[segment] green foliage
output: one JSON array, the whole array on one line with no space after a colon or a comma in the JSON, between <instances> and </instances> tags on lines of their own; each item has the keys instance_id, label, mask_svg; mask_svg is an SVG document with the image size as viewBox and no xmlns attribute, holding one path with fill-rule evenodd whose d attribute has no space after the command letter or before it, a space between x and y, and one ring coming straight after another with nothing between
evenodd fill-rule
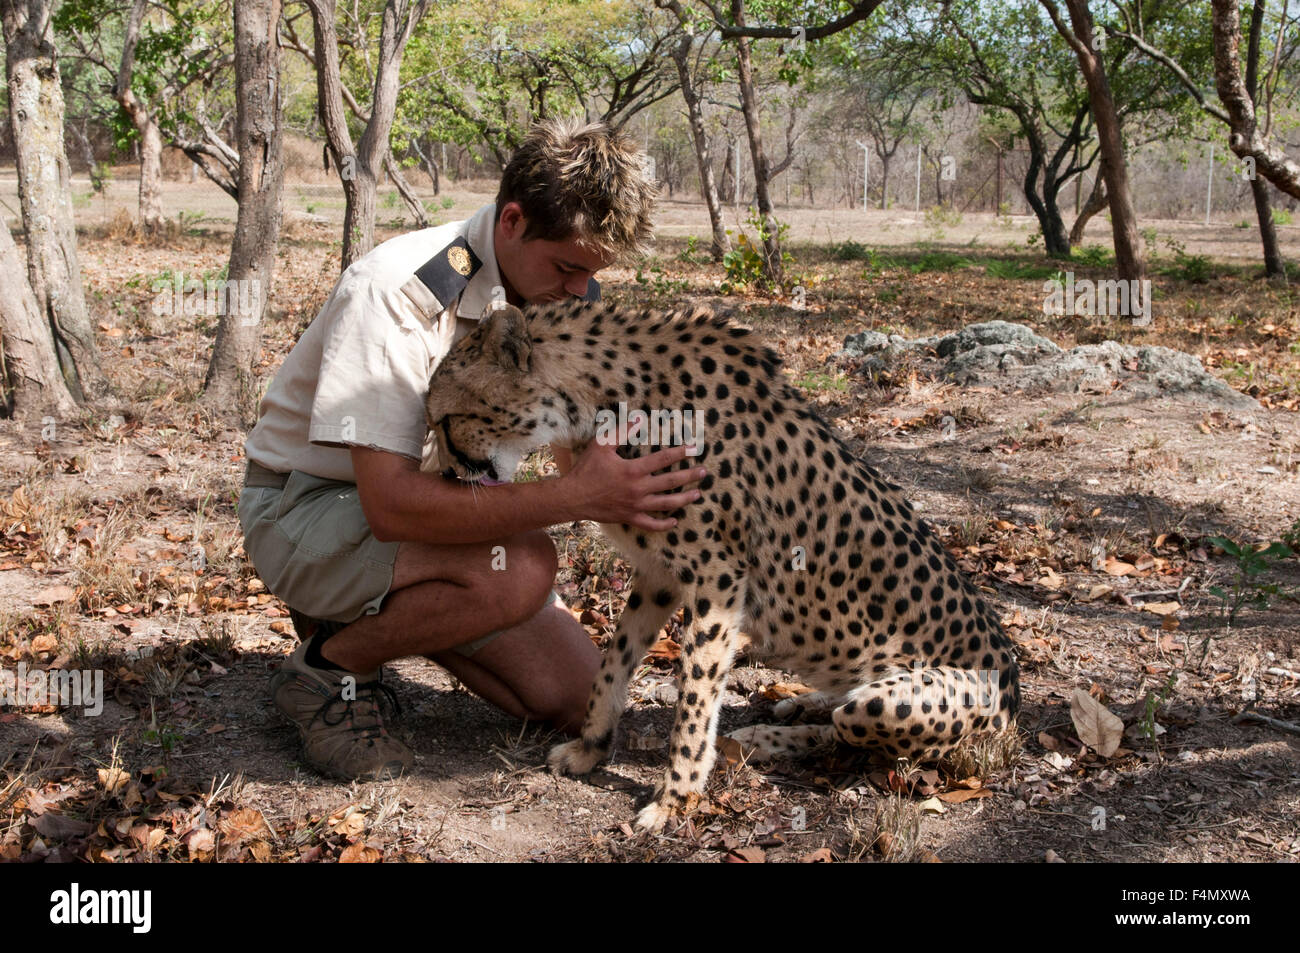
<instances>
[{"instance_id":1,"label":"green foliage","mask_svg":"<svg viewBox=\"0 0 1300 953\"><path fill-rule=\"evenodd\" d=\"M1275 225L1290 225L1292 222L1292 215L1290 211L1284 209L1274 208L1272 211L1272 220Z\"/></svg>"},{"instance_id":2,"label":"green foliage","mask_svg":"<svg viewBox=\"0 0 1300 953\"><path fill-rule=\"evenodd\" d=\"M932 251L922 255L919 260L909 265L909 269L915 274L935 271L946 272L967 268L973 264L971 259L947 251Z\"/></svg>"},{"instance_id":3,"label":"green foliage","mask_svg":"<svg viewBox=\"0 0 1300 953\"><path fill-rule=\"evenodd\" d=\"M1161 269L1160 273L1178 279L1194 283L1205 283L1211 276L1211 261L1208 255L1189 255L1180 250L1176 250L1174 264Z\"/></svg>"},{"instance_id":4,"label":"green foliage","mask_svg":"<svg viewBox=\"0 0 1300 953\"><path fill-rule=\"evenodd\" d=\"M688 236L686 248L677 254L677 260L686 263L695 263L699 260L696 258L699 239L694 235Z\"/></svg>"},{"instance_id":5,"label":"green foliage","mask_svg":"<svg viewBox=\"0 0 1300 953\"><path fill-rule=\"evenodd\" d=\"M830 251L833 258L842 261L868 261L874 269L877 255L876 251L855 240L849 239L831 246Z\"/></svg>"},{"instance_id":6,"label":"green foliage","mask_svg":"<svg viewBox=\"0 0 1300 953\"><path fill-rule=\"evenodd\" d=\"M747 233L741 232L736 239L736 246L722 258L726 276L720 287L723 294L731 294L751 286L766 287L771 284L766 270L765 242L769 233L761 216L752 208L746 222L757 234L757 239L751 239ZM790 225L778 222L777 238L784 249L784 240ZM783 262L793 262L793 256L782 250Z\"/></svg>"},{"instance_id":7,"label":"green foliage","mask_svg":"<svg viewBox=\"0 0 1300 953\"><path fill-rule=\"evenodd\" d=\"M1170 698L1177 684L1180 669L1171 669L1158 692L1149 692L1145 701L1143 716L1140 722L1142 734L1154 745L1158 747L1156 727L1156 716L1161 706ZM1184 657L1184 666L1187 658Z\"/></svg>"},{"instance_id":8,"label":"green foliage","mask_svg":"<svg viewBox=\"0 0 1300 953\"><path fill-rule=\"evenodd\" d=\"M993 259L984 263L985 272L991 277L1007 280L1040 280L1052 277L1060 272L1055 266L1013 260Z\"/></svg>"},{"instance_id":9,"label":"green foliage","mask_svg":"<svg viewBox=\"0 0 1300 953\"><path fill-rule=\"evenodd\" d=\"M196 226L208 218L206 213L201 211L191 212L182 208L177 214L177 218L181 228L187 235L199 235L203 233Z\"/></svg>"},{"instance_id":10,"label":"green foliage","mask_svg":"<svg viewBox=\"0 0 1300 953\"><path fill-rule=\"evenodd\" d=\"M1300 520L1296 520L1287 531L1282 534L1282 542L1295 552L1300 552Z\"/></svg>"},{"instance_id":11,"label":"green foliage","mask_svg":"<svg viewBox=\"0 0 1300 953\"><path fill-rule=\"evenodd\" d=\"M847 378L843 375L832 375L815 371L809 371L795 381L795 385L807 390L816 392L825 391L847 392L848 388Z\"/></svg>"},{"instance_id":12,"label":"green foliage","mask_svg":"<svg viewBox=\"0 0 1300 953\"><path fill-rule=\"evenodd\" d=\"M726 278L720 286L723 294L728 294L762 282L765 275L765 257L746 233L742 233L737 237L735 247L723 255L723 265L726 272Z\"/></svg>"},{"instance_id":13,"label":"green foliage","mask_svg":"<svg viewBox=\"0 0 1300 953\"><path fill-rule=\"evenodd\" d=\"M927 226L936 230L941 230L945 227L955 227L963 221L963 215L949 204L946 203L931 207L926 210L924 218Z\"/></svg>"},{"instance_id":14,"label":"green foliage","mask_svg":"<svg viewBox=\"0 0 1300 953\"><path fill-rule=\"evenodd\" d=\"M1074 249L1071 256L1072 260L1084 265L1092 267L1108 267L1114 264L1113 250L1100 245L1091 245L1086 247Z\"/></svg>"},{"instance_id":15,"label":"green foliage","mask_svg":"<svg viewBox=\"0 0 1300 953\"><path fill-rule=\"evenodd\" d=\"M676 279L669 277L662 267L654 265L649 268L648 277L641 266L636 271L635 279L642 289L657 295L673 295L685 291L690 283L685 279Z\"/></svg>"},{"instance_id":16,"label":"green foliage","mask_svg":"<svg viewBox=\"0 0 1300 953\"><path fill-rule=\"evenodd\" d=\"M234 110L233 55L233 15L230 0L153 0L141 26L130 83L132 92L155 115L165 141L180 136L202 139L202 117L213 118ZM85 101L76 108L87 111L112 132L115 149L125 151L138 136L136 128L111 95L131 4L118 0L64 0L51 18L61 52L84 52L81 57L67 56L65 82L77 98Z\"/></svg>"},{"instance_id":17,"label":"green foliage","mask_svg":"<svg viewBox=\"0 0 1300 953\"><path fill-rule=\"evenodd\" d=\"M535 117L618 113L674 71L658 57L665 48L661 39L676 19L654 5L625 0L591 3L580 0L465 0L432 5L407 46L391 139L397 154L408 153L414 140L453 142L486 149L498 159L507 158ZM370 57L359 48L346 50L343 65L349 87L369 98ZM380 16L367 20L377 47Z\"/></svg>"},{"instance_id":18,"label":"green foliage","mask_svg":"<svg viewBox=\"0 0 1300 953\"><path fill-rule=\"evenodd\" d=\"M1237 572L1230 587L1210 586L1207 591L1220 600L1219 616L1224 625L1231 626L1241 609L1248 607L1266 609L1271 599L1284 591L1277 583L1264 582L1261 577L1274 567L1272 562L1296 555L1286 542L1275 542L1266 547L1257 549L1252 545L1238 543L1225 537L1213 537L1207 540L1237 561Z\"/></svg>"}]
</instances>

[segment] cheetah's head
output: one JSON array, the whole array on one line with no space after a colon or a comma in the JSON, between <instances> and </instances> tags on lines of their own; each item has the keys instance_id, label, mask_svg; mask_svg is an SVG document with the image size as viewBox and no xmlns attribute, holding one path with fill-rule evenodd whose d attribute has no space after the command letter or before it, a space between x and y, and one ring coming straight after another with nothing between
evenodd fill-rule
<instances>
[{"instance_id":1,"label":"cheetah's head","mask_svg":"<svg viewBox=\"0 0 1300 953\"><path fill-rule=\"evenodd\" d=\"M508 305L488 314L476 329L459 341L432 374L425 407L428 426L437 435L438 469L445 476L478 483L509 482L523 457L532 450L570 432L561 399L533 373L533 343L525 316L518 308Z\"/></svg>"}]
</instances>

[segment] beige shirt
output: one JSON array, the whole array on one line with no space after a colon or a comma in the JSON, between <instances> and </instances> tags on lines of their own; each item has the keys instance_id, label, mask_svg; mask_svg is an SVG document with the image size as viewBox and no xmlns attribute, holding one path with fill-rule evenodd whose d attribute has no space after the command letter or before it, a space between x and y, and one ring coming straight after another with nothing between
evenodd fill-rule
<instances>
[{"instance_id":1,"label":"beige shirt","mask_svg":"<svg viewBox=\"0 0 1300 953\"><path fill-rule=\"evenodd\" d=\"M495 205L487 205L465 221L412 232L386 241L346 269L323 307L286 358L260 403L259 420L246 441L246 458L275 472L299 470L327 479L356 482L348 447L357 446L392 452L418 460L429 459L434 445L425 420L424 402L431 373L457 340L473 328L495 297L505 300L493 244ZM443 303L414 273L462 235L481 263L457 297Z\"/></svg>"}]
</instances>

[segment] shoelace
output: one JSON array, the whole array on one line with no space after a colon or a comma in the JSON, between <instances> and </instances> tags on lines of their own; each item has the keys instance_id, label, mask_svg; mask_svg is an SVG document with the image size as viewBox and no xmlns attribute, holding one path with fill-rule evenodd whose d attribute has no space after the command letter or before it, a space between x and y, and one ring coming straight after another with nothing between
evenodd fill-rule
<instances>
[{"instance_id":1,"label":"shoelace","mask_svg":"<svg viewBox=\"0 0 1300 953\"><path fill-rule=\"evenodd\" d=\"M353 723L353 728L364 737L372 739L386 735L380 701L375 699L376 694L380 700L387 700L392 707L394 718L400 717L402 710L394 690L377 680L356 684L355 689L355 697L351 699L343 699L344 688L339 690L321 708L318 716L325 725L333 727L350 718ZM372 706L374 725L360 725L353 707L359 703L366 703ZM330 715L335 705L340 703L344 706L337 719L331 720Z\"/></svg>"}]
</instances>

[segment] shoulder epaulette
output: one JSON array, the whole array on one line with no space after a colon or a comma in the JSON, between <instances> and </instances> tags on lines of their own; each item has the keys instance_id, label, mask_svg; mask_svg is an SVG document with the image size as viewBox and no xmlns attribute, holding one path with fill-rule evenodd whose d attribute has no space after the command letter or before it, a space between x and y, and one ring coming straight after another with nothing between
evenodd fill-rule
<instances>
[{"instance_id":1,"label":"shoulder epaulette","mask_svg":"<svg viewBox=\"0 0 1300 953\"><path fill-rule=\"evenodd\" d=\"M419 287L413 287L416 281L434 297L439 308L446 308L459 296L482 263L463 235L455 239L417 269L413 280L407 283L404 290L419 291Z\"/></svg>"}]
</instances>

